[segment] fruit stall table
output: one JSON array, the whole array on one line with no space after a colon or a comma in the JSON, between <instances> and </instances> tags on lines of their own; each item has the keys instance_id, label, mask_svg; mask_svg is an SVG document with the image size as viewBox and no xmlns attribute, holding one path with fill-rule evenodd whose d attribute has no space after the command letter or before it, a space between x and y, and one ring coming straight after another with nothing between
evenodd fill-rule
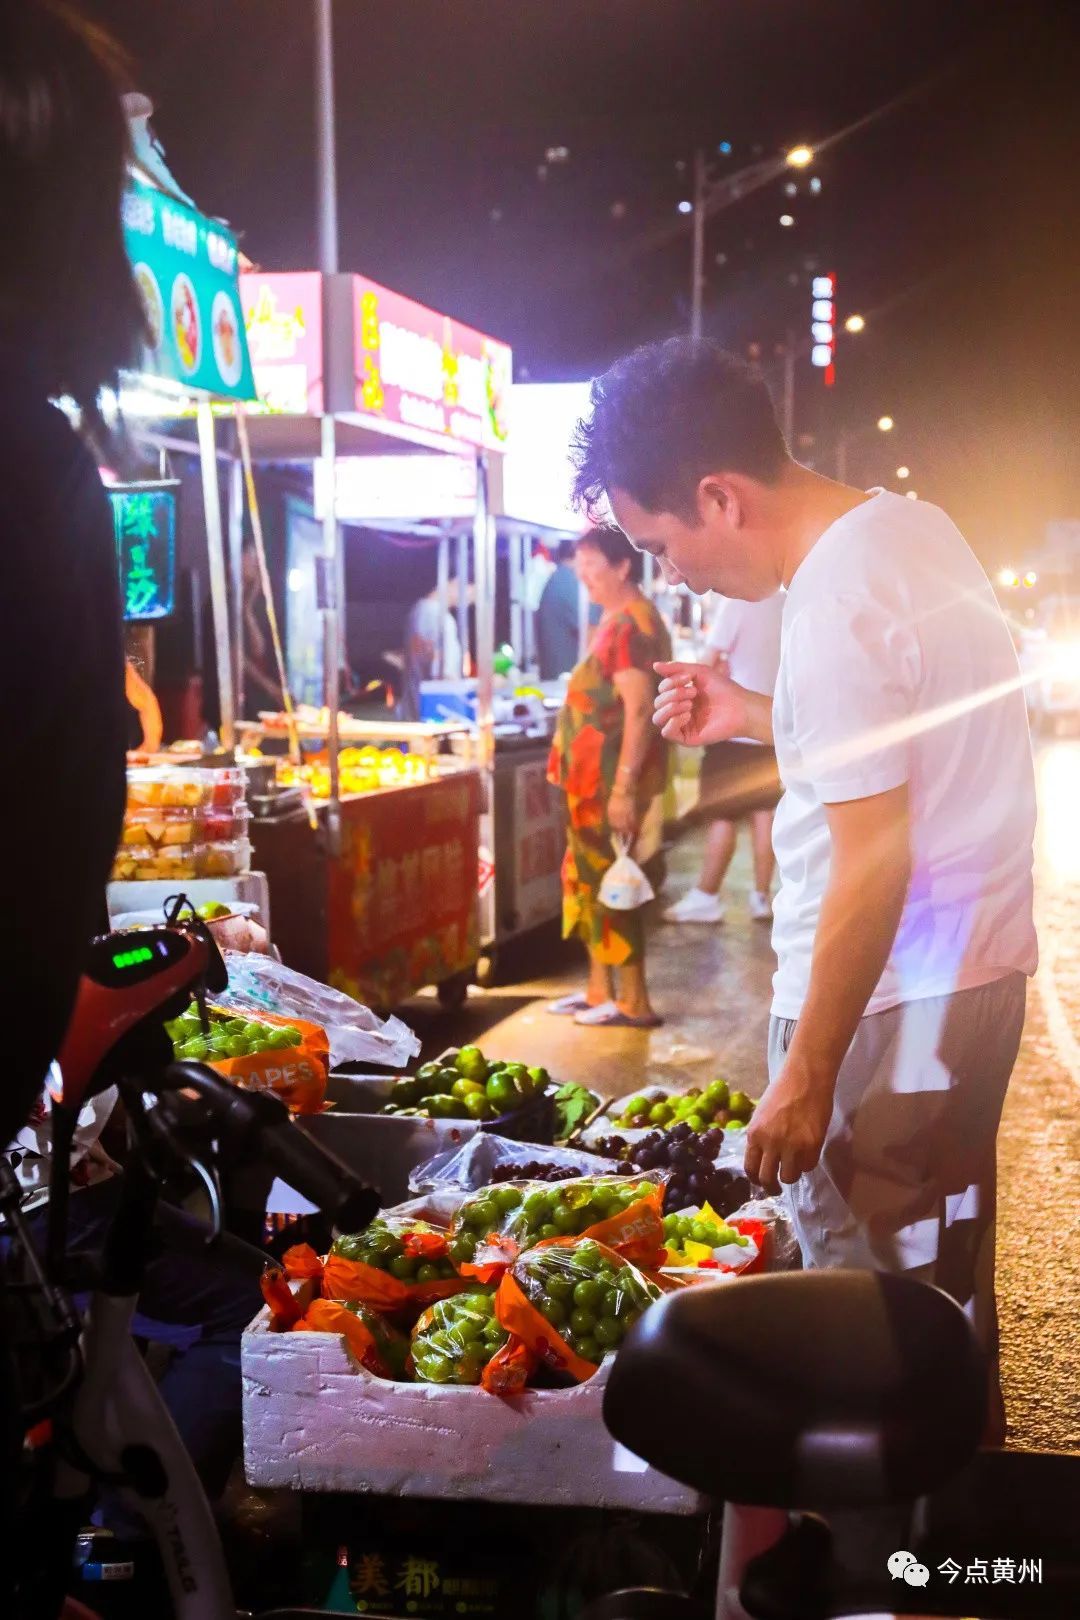
<instances>
[{"instance_id":1,"label":"fruit stall table","mask_svg":"<svg viewBox=\"0 0 1080 1620\"><path fill-rule=\"evenodd\" d=\"M251 826L257 866L267 874L275 910L275 940L287 965L351 995L366 1005L387 1008L399 1004L422 987L436 985L446 1000L462 998L478 956L477 885L481 775L467 767L431 779L342 798L340 851L332 855L326 829L327 806L318 806L315 830L300 806L255 819Z\"/></svg>"}]
</instances>

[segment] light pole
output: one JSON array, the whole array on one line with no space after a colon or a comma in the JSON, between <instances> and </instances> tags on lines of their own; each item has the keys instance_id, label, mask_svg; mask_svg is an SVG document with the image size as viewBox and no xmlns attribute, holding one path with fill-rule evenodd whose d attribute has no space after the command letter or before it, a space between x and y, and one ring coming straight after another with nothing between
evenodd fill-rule
<instances>
[{"instance_id":1,"label":"light pole","mask_svg":"<svg viewBox=\"0 0 1080 1620\"><path fill-rule=\"evenodd\" d=\"M707 194L707 174L703 150L699 149L695 152L694 170L692 241L691 330L691 337L698 340L702 335L704 285L705 217Z\"/></svg>"},{"instance_id":2,"label":"light pole","mask_svg":"<svg viewBox=\"0 0 1080 1620\"><path fill-rule=\"evenodd\" d=\"M692 221L691 317L690 322L691 337L701 337L703 328L705 230L706 216L718 212L783 174L786 168L803 169L814 162L815 152L809 145L801 144L781 155L764 158L731 175L716 180L711 176L702 149L695 151Z\"/></svg>"},{"instance_id":3,"label":"light pole","mask_svg":"<svg viewBox=\"0 0 1080 1620\"><path fill-rule=\"evenodd\" d=\"M836 476L839 482L846 482L848 467L848 446L850 442L870 432L871 428L865 426L853 429L841 429L838 435L836 445ZM891 432L895 426L894 418L887 414L880 417L875 425L876 430L882 433Z\"/></svg>"}]
</instances>

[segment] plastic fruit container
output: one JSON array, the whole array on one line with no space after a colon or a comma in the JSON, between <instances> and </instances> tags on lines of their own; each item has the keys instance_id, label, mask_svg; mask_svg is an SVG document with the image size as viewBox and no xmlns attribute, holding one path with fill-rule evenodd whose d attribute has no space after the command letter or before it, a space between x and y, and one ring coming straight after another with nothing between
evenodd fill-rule
<instances>
[{"instance_id":1,"label":"plastic fruit container","mask_svg":"<svg viewBox=\"0 0 1080 1620\"><path fill-rule=\"evenodd\" d=\"M198 841L200 834L195 811L191 809L144 808L136 809L127 808L120 842L122 847L150 846L157 848L188 845Z\"/></svg>"},{"instance_id":2,"label":"plastic fruit container","mask_svg":"<svg viewBox=\"0 0 1080 1620\"><path fill-rule=\"evenodd\" d=\"M241 767L224 767L206 770L203 774L206 780L206 794L205 803L215 810L224 810L244 804L246 789L246 771Z\"/></svg>"},{"instance_id":3,"label":"plastic fruit container","mask_svg":"<svg viewBox=\"0 0 1080 1620\"><path fill-rule=\"evenodd\" d=\"M200 846L190 844L183 846L156 847L149 845L125 846L116 854L111 875L113 881L151 881L185 879L197 877Z\"/></svg>"},{"instance_id":4,"label":"plastic fruit container","mask_svg":"<svg viewBox=\"0 0 1080 1620\"><path fill-rule=\"evenodd\" d=\"M203 877L225 877L243 874L250 870L251 846L247 837L197 846L197 875Z\"/></svg>"},{"instance_id":5,"label":"plastic fruit container","mask_svg":"<svg viewBox=\"0 0 1080 1620\"><path fill-rule=\"evenodd\" d=\"M195 809L203 802L207 789L204 772L198 769L153 768L129 770L127 782L127 805L129 810L153 808Z\"/></svg>"},{"instance_id":6,"label":"plastic fruit container","mask_svg":"<svg viewBox=\"0 0 1080 1620\"><path fill-rule=\"evenodd\" d=\"M204 806L199 815L199 840L208 843L232 842L247 837L251 816L250 808L244 802L221 807L212 805Z\"/></svg>"}]
</instances>

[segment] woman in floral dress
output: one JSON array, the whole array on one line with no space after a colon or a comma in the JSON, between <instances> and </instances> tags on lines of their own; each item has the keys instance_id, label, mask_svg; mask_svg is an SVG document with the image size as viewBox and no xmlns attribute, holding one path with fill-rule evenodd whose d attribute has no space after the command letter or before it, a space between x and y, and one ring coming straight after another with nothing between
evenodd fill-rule
<instances>
[{"instance_id":1,"label":"woman in floral dress","mask_svg":"<svg viewBox=\"0 0 1080 1620\"><path fill-rule=\"evenodd\" d=\"M581 936L589 952L590 970L586 992L553 1002L549 1010L574 1016L578 1024L650 1028L661 1022L651 1007L646 983L643 911L609 911L597 898L602 879L615 858L612 835L629 839L633 856L642 867L660 852L668 748L650 722L658 681L652 665L670 658L670 637L655 607L640 591L643 560L617 528L593 528L579 540L575 559L578 576L603 613L586 656L572 674L549 762L548 778L566 793L569 817L568 847L562 870L564 934Z\"/></svg>"}]
</instances>

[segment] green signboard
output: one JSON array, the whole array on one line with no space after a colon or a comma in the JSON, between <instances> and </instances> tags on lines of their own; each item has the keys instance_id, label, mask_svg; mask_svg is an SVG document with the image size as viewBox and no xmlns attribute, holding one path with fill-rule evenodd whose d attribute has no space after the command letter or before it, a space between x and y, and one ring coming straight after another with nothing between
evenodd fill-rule
<instances>
[{"instance_id":1,"label":"green signboard","mask_svg":"<svg viewBox=\"0 0 1080 1620\"><path fill-rule=\"evenodd\" d=\"M175 600L175 562L177 482L114 486L107 489L112 508L122 595L123 616L126 621L144 622L165 618L173 612Z\"/></svg>"},{"instance_id":2,"label":"green signboard","mask_svg":"<svg viewBox=\"0 0 1080 1620\"><path fill-rule=\"evenodd\" d=\"M152 343L145 351L141 371L195 390L239 400L255 399L255 390L238 287L238 255L235 239L228 228L139 180L131 179L123 200L123 221L127 250L147 314Z\"/></svg>"}]
</instances>

